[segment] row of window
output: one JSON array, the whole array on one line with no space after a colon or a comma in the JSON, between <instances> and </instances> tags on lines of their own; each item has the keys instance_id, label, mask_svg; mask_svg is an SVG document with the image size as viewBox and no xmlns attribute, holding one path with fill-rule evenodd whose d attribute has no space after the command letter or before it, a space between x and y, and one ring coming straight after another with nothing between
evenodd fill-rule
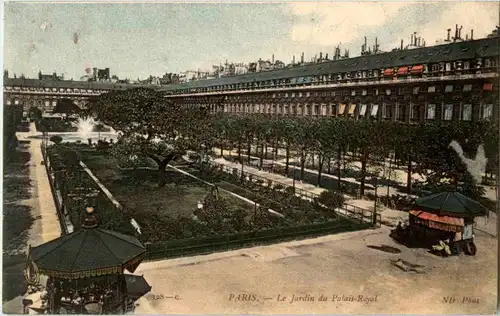
<instances>
[{"instance_id":1,"label":"row of window","mask_svg":"<svg viewBox=\"0 0 500 316\"><path fill-rule=\"evenodd\" d=\"M100 94L108 92L108 90L90 89L68 88L46 88L26 87L22 87L16 86L12 87L8 86L5 86L4 89L6 91L22 91L43 92L51 92L72 93L90 93L95 94L99 93Z\"/></svg>"},{"instance_id":2,"label":"row of window","mask_svg":"<svg viewBox=\"0 0 500 316\"><path fill-rule=\"evenodd\" d=\"M455 72L458 74L471 72L476 73L483 71L496 71L497 64L497 57L490 58L480 58L473 60L449 62L441 62L433 64L416 65L393 68L349 72L323 75L298 77L241 83L222 85L218 85L200 88L182 89L173 92L176 94L209 92L266 88L289 86L305 86L317 84L344 82L348 82L353 80L374 79L384 79L391 80L395 77L404 77L411 76L416 77L429 76L439 76L446 73Z\"/></svg>"},{"instance_id":3,"label":"row of window","mask_svg":"<svg viewBox=\"0 0 500 316\"><path fill-rule=\"evenodd\" d=\"M285 105L281 106L273 106L261 104L259 105L227 105L222 109L217 109L226 112L260 113L271 114L312 115L332 116L330 115L349 116L371 116L376 117L381 109L381 117L386 118L390 117L392 112L396 118L403 118L405 110L404 106L400 106L392 107L387 104L377 105L379 104L358 104L342 104L338 104L307 106L289 106ZM465 121L471 121L473 113L473 104L444 104L442 108L440 120L446 120L459 119ZM437 104L427 104L424 108L424 118L428 120L433 120L437 118ZM481 119L486 120L490 120L493 116L493 104L482 104L479 113ZM410 119L415 119L420 116L418 112L421 107L411 104L409 112Z\"/></svg>"},{"instance_id":4,"label":"row of window","mask_svg":"<svg viewBox=\"0 0 500 316\"><path fill-rule=\"evenodd\" d=\"M377 96L382 94L391 95L397 92L398 95L402 95L411 93L417 95L423 92L432 93L440 93L443 89L445 93L460 92L472 92L473 88L473 84L466 84L464 85L447 85L443 87L440 86L430 85L427 88L418 86L414 87L388 88L383 89L379 88L358 90L354 89L350 90L325 91L305 92L280 92L272 94L272 98L283 98L308 97L312 96L317 97L352 96ZM250 100L254 98L248 96L239 95L235 96L225 96L224 99L228 101L241 100ZM486 83L481 86L474 87L475 91L493 91L493 84L489 83ZM192 99L186 99L187 102Z\"/></svg>"}]
</instances>

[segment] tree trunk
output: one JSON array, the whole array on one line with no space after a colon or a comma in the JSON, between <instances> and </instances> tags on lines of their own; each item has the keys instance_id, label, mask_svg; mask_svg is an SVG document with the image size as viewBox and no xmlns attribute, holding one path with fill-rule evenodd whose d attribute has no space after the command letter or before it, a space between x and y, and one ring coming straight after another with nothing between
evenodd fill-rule
<instances>
[{"instance_id":1,"label":"tree trunk","mask_svg":"<svg viewBox=\"0 0 500 316\"><path fill-rule=\"evenodd\" d=\"M328 157L328 172L327 170L328 174L331 174L331 157Z\"/></svg>"},{"instance_id":2,"label":"tree trunk","mask_svg":"<svg viewBox=\"0 0 500 316\"><path fill-rule=\"evenodd\" d=\"M264 149L264 144L261 144L261 153L260 157L259 170L262 170L263 166L264 154L265 156ZM266 153L267 151L267 145L266 147Z\"/></svg>"},{"instance_id":3,"label":"tree trunk","mask_svg":"<svg viewBox=\"0 0 500 316\"><path fill-rule=\"evenodd\" d=\"M361 172L360 191L360 196L364 196L365 185L366 175L367 159L365 154L364 153L361 157Z\"/></svg>"},{"instance_id":4,"label":"tree trunk","mask_svg":"<svg viewBox=\"0 0 500 316\"><path fill-rule=\"evenodd\" d=\"M290 148L289 143L287 143L286 148L286 155L285 172L285 176L288 177L289 165L289 160Z\"/></svg>"},{"instance_id":5,"label":"tree trunk","mask_svg":"<svg viewBox=\"0 0 500 316\"><path fill-rule=\"evenodd\" d=\"M411 194L412 190L412 161L410 157L411 156L408 156L407 173L407 193L410 194Z\"/></svg>"},{"instance_id":6,"label":"tree trunk","mask_svg":"<svg viewBox=\"0 0 500 316\"><path fill-rule=\"evenodd\" d=\"M274 151L274 160L277 160L278 158L278 141L275 141L274 148L273 147Z\"/></svg>"},{"instance_id":7,"label":"tree trunk","mask_svg":"<svg viewBox=\"0 0 500 316\"><path fill-rule=\"evenodd\" d=\"M347 149L345 148L343 148L342 153L343 170L344 173L346 173L346 161L347 163L346 159Z\"/></svg>"},{"instance_id":8,"label":"tree trunk","mask_svg":"<svg viewBox=\"0 0 500 316\"><path fill-rule=\"evenodd\" d=\"M324 159L321 154L318 154L318 174L317 179L318 187L322 187L321 186L322 171Z\"/></svg>"},{"instance_id":9,"label":"tree trunk","mask_svg":"<svg viewBox=\"0 0 500 316\"><path fill-rule=\"evenodd\" d=\"M337 186L340 191L341 187L341 162L342 152L340 144L338 148L337 163L337 170L338 182Z\"/></svg>"},{"instance_id":10,"label":"tree trunk","mask_svg":"<svg viewBox=\"0 0 500 316\"><path fill-rule=\"evenodd\" d=\"M268 157L268 148L267 141L264 145L264 156L266 160Z\"/></svg>"},{"instance_id":11,"label":"tree trunk","mask_svg":"<svg viewBox=\"0 0 500 316\"><path fill-rule=\"evenodd\" d=\"M314 170L315 166L315 152L313 149L312 154L312 167Z\"/></svg>"},{"instance_id":12,"label":"tree trunk","mask_svg":"<svg viewBox=\"0 0 500 316\"><path fill-rule=\"evenodd\" d=\"M158 180L157 178L158 186L160 187L164 187L166 184L166 167L168 163L169 163L171 159L165 159L158 164Z\"/></svg>"},{"instance_id":13,"label":"tree trunk","mask_svg":"<svg viewBox=\"0 0 500 316\"><path fill-rule=\"evenodd\" d=\"M304 149L302 149L301 158L301 163L300 180L303 181L304 179L304 172L306 156L306 153Z\"/></svg>"},{"instance_id":14,"label":"tree trunk","mask_svg":"<svg viewBox=\"0 0 500 316\"><path fill-rule=\"evenodd\" d=\"M248 139L247 146L247 162L249 166L250 164L251 160L250 156L251 158L251 143L250 139Z\"/></svg>"},{"instance_id":15,"label":"tree trunk","mask_svg":"<svg viewBox=\"0 0 500 316\"><path fill-rule=\"evenodd\" d=\"M240 163L243 164L242 155L241 157L242 147L242 143L240 138L238 141L238 158Z\"/></svg>"}]
</instances>

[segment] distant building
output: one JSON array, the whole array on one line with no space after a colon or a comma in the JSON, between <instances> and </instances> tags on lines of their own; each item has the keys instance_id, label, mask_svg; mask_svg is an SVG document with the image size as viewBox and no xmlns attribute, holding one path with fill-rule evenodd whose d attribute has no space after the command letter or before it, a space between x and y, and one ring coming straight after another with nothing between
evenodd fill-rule
<instances>
[{"instance_id":1,"label":"distant building","mask_svg":"<svg viewBox=\"0 0 500 316\"><path fill-rule=\"evenodd\" d=\"M97 69L97 81L109 81L111 77L110 76L110 68L106 68L104 69ZM96 75L96 68L94 68L94 78Z\"/></svg>"},{"instance_id":2,"label":"distant building","mask_svg":"<svg viewBox=\"0 0 500 316\"><path fill-rule=\"evenodd\" d=\"M189 71L181 72L179 75L179 82L183 83L184 82L189 82L197 80L202 80L206 79L210 76L210 72L205 72L198 70L199 71L187 70Z\"/></svg>"},{"instance_id":3,"label":"distant building","mask_svg":"<svg viewBox=\"0 0 500 316\"><path fill-rule=\"evenodd\" d=\"M248 65L241 63L237 63L239 64L235 64L234 71L235 75L245 74L248 73Z\"/></svg>"},{"instance_id":4,"label":"distant building","mask_svg":"<svg viewBox=\"0 0 500 316\"><path fill-rule=\"evenodd\" d=\"M39 70L38 76L39 80L55 81L64 80L64 75L62 75L58 76L54 71L54 73L50 75L46 74L42 74L41 70L40 72Z\"/></svg>"}]
</instances>

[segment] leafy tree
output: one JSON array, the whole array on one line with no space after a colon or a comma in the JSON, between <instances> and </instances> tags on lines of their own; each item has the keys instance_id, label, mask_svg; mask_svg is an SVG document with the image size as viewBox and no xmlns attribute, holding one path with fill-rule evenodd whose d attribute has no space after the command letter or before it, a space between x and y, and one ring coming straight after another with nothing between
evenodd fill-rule
<instances>
[{"instance_id":1,"label":"leafy tree","mask_svg":"<svg viewBox=\"0 0 500 316\"><path fill-rule=\"evenodd\" d=\"M317 118L313 123L311 127L313 135L311 140L313 145L315 149L314 152L318 154L318 173L317 180L318 186L321 186L321 182L324 163L326 159L332 156L336 152L338 141L338 135L336 135L338 121L327 118Z\"/></svg>"},{"instance_id":2,"label":"leafy tree","mask_svg":"<svg viewBox=\"0 0 500 316\"><path fill-rule=\"evenodd\" d=\"M70 115L80 113L81 109L70 99L64 98L66 99L61 99L57 101L56 105L53 111L53 113L57 113L64 114L66 117Z\"/></svg>"},{"instance_id":3,"label":"leafy tree","mask_svg":"<svg viewBox=\"0 0 500 316\"><path fill-rule=\"evenodd\" d=\"M3 123L4 121L3 130L3 145L4 157L7 162L10 158L12 153L16 150L18 142L16 135L17 126L21 123L22 117L22 109L20 106L11 104L4 104L4 111Z\"/></svg>"},{"instance_id":4,"label":"leafy tree","mask_svg":"<svg viewBox=\"0 0 500 316\"><path fill-rule=\"evenodd\" d=\"M158 185L162 188L166 183L166 174L165 169L169 162L182 156L190 149L196 151L199 147L198 138L193 136L203 132L209 118L208 108L200 107L193 108L185 106L166 98L163 93L152 89L139 88L122 91L116 91L101 95L92 100L89 105L88 114L94 115L103 123L122 133L118 142L115 147L123 147L116 149L115 153L142 155L146 156L153 160L158 166ZM130 148L123 148L124 144Z\"/></svg>"},{"instance_id":5,"label":"leafy tree","mask_svg":"<svg viewBox=\"0 0 500 316\"><path fill-rule=\"evenodd\" d=\"M28 114L31 120L40 120L42 117L42 111L37 107L33 106L28 110Z\"/></svg>"},{"instance_id":6,"label":"leafy tree","mask_svg":"<svg viewBox=\"0 0 500 316\"><path fill-rule=\"evenodd\" d=\"M386 157L391 148L387 145L391 130L390 126L390 122L378 122L367 120L352 121L350 125L351 133L351 144L359 153L359 161L361 162L360 189L360 195L364 196L365 185L367 173L367 166L369 162L375 162Z\"/></svg>"}]
</instances>

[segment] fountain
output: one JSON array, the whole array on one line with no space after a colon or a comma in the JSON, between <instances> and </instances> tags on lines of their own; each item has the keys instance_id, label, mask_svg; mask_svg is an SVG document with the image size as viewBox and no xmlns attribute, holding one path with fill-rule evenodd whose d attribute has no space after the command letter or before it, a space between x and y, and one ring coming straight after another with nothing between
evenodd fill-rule
<instances>
[{"instance_id":1,"label":"fountain","mask_svg":"<svg viewBox=\"0 0 500 316\"><path fill-rule=\"evenodd\" d=\"M85 118L81 118L80 116L76 122L72 122L73 126L77 127L77 131L80 136L85 139L90 137L97 122L91 117Z\"/></svg>"}]
</instances>

